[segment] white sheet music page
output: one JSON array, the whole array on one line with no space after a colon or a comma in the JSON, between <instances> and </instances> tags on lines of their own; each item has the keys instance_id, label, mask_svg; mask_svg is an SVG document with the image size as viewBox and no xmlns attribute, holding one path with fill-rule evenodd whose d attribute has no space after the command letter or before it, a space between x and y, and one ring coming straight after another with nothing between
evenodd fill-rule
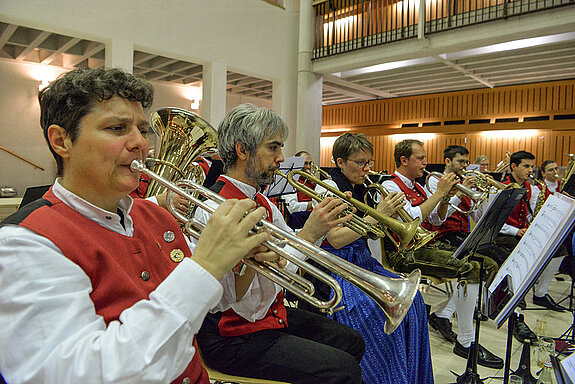
<instances>
[{"instance_id":1,"label":"white sheet music page","mask_svg":"<svg viewBox=\"0 0 575 384\"><path fill-rule=\"evenodd\" d=\"M560 362L561 371L563 382L563 383L568 384L573 384L575 381L575 352ZM557 371L556 374L557 379Z\"/></svg>"},{"instance_id":2,"label":"white sheet music page","mask_svg":"<svg viewBox=\"0 0 575 384\"><path fill-rule=\"evenodd\" d=\"M510 310L519 300L522 295L529 287L535 277L546 263L561 242L563 237L571 226L575 218L575 200L562 194L556 193L548 198L538 214L518 244L501 267L493 282L488 289L492 294L505 276L509 275L511 279L511 291L515 294L512 298L498 315L495 320L499 328Z\"/></svg>"}]
</instances>

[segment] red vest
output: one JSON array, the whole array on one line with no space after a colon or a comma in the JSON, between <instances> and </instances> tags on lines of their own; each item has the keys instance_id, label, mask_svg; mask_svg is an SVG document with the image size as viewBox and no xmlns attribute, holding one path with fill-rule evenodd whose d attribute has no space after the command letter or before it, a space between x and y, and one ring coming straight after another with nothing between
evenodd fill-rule
<instances>
[{"instance_id":1,"label":"red vest","mask_svg":"<svg viewBox=\"0 0 575 384\"><path fill-rule=\"evenodd\" d=\"M183 251L185 257L191 257L191 252L179 227L171 215L164 209L144 200L135 199L130 214L134 222L134 236L130 238L107 229L80 214L58 199L50 189L43 197L54 205L40 207L22 221L21 225L51 240L62 252L68 258L81 267L91 280L92 286L91 298L94 303L97 314L102 316L107 324L114 320L118 320L121 313L142 299L148 299L149 295L171 272L178 264L170 259L170 251L177 249ZM181 383L185 377L189 377L192 383L209 383L208 375L201 362L199 353L195 353L190 363L183 374L173 382ZM174 241L166 242L162 236L168 230L174 233L176 237ZM145 270L150 278L145 280L142 276ZM194 347L198 350L194 337Z\"/></svg>"},{"instance_id":2,"label":"red vest","mask_svg":"<svg viewBox=\"0 0 575 384\"><path fill-rule=\"evenodd\" d=\"M522 186L527 189L527 192L523 199L521 199L511 214L506 223L507 224L520 229L528 227L527 217L529 213L529 201L531 197L531 184L524 182ZM503 182L503 184L507 185L511 184L511 180L508 176Z\"/></svg>"},{"instance_id":3,"label":"red vest","mask_svg":"<svg viewBox=\"0 0 575 384\"><path fill-rule=\"evenodd\" d=\"M470 224L468 215L463 214L457 210L453 214L446 218L444 222L439 226L432 226L432 230L437 231L438 233L437 238L439 238L443 235L450 232L455 232L470 233ZM468 196L463 196L458 206L462 211L468 211L471 207L471 200Z\"/></svg>"},{"instance_id":4,"label":"red vest","mask_svg":"<svg viewBox=\"0 0 575 384\"><path fill-rule=\"evenodd\" d=\"M311 201L312 199L311 197L298 190L296 190L297 196L298 201L301 202ZM305 178L301 177L298 180L298 182L302 183L309 188L313 190L315 189L316 185L312 182Z\"/></svg>"},{"instance_id":5,"label":"red vest","mask_svg":"<svg viewBox=\"0 0 575 384\"><path fill-rule=\"evenodd\" d=\"M226 336L230 337L243 335L266 329L278 329L287 327L287 313L283 301L283 293L281 290L268 310L264 318L263 318L252 323L239 315L231 308L224 312L218 325L221 336ZM244 199L248 197L231 182L225 178L221 177L217 181L225 184L218 193L225 198L231 198ZM266 218L268 221L273 222L271 206L264 196L258 193L255 200L258 206L263 206L266 210L268 214Z\"/></svg>"},{"instance_id":6,"label":"red vest","mask_svg":"<svg viewBox=\"0 0 575 384\"><path fill-rule=\"evenodd\" d=\"M414 188L412 189L408 188L404 182L402 181L400 177L396 176L396 177L392 179L399 187L406 197L414 207L422 204L427 198L427 196L422 186L415 182L414 183ZM426 219L421 224L421 226L427 229L431 229L431 223L430 225Z\"/></svg>"}]
</instances>

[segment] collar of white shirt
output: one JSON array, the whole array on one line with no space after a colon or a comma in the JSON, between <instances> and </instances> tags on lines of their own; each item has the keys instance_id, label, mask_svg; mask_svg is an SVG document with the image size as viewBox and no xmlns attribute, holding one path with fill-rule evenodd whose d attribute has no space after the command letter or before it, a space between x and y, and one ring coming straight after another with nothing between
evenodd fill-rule
<instances>
[{"instance_id":1,"label":"collar of white shirt","mask_svg":"<svg viewBox=\"0 0 575 384\"><path fill-rule=\"evenodd\" d=\"M134 232L133 222L129 214L133 204L133 199L129 196L124 197L119 203L118 208L122 213L124 217L124 227L121 223L121 218L119 214L115 212L110 212L102 209L92 204L76 195L62 186L60 182L60 178L58 178L53 185L53 192L55 196L67 205L85 217L114 232L127 236L132 237Z\"/></svg>"}]
</instances>

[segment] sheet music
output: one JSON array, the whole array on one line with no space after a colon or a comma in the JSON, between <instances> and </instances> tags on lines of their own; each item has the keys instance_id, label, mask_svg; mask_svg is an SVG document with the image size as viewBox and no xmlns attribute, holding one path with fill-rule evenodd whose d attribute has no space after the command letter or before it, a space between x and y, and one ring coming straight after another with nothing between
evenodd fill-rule
<instances>
[{"instance_id":1,"label":"sheet music","mask_svg":"<svg viewBox=\"0 0 575 384\"><path fill-rule=\"evenodd\" d=\"M509 311L515 305L530 286L536 276L552 254L562 242L565 235L570 228L575 218L575 200L564 195L556 193L550 196L518 244L501 267L496 277L487 290L492 293L507 274L511 277L511 289L514 293L513 297L494 320L499 327L507 316Z\"/></svg>"},{"instance_id":2,"label":"sheet music","mask_svg":"<svg viewBox=\"0 0 575 384\"><path fill-rule=\"evenodd\" d=\"M276 175L273 182L268 186L263 194L269 197L281 195L291 193L296 193L295 188L290 185L284 177ZM294 157L296 156L285 159L280 165L279 171L285 174L292 170L300 170L303 168L305 161L306 157Z\"/></svg>"},{"instance_id":3,"label":"sheet music","mask_svg":"<svg viewBox=\"0 0 575 384\"><path fill-rule=\"evenodd\" d=\"M571 355L562 361L559 361L557 357L552 356L552 360L554 372L558 383L561 384L573 384L575 380L575 354L571 354Z\"/></svg>"}]
</instances>

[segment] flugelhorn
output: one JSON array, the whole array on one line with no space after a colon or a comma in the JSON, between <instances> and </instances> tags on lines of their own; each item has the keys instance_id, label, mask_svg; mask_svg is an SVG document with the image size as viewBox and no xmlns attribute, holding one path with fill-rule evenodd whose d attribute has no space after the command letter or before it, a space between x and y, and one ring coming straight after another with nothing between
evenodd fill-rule
<instances>
[{"instance_id":1,"label":"flugelhorn","mask_svg":"<svg viewBox=\"0 0 575 384\"><path fill-rule=\"evenodd\" d=\"M409 244L405 245L400 244L393 236L392 234L388 233L388 237L395 245L400 250L411 250L415 251L434 239L438 232L428 230L419 225L412 241ZM382 199L388 196L390 192L382 185L377 183L370 183L367 187L364 197L365 203L370 198L374 201L376 201L376 195L380 193ZM413 218L403 207L398 210L398 216L405 222L412 222Z\"/></svg>"},{"instance_id":2,"label":"flugelhorn","mask_svg":"<svg viewBox=\"0 0 575 384\"><path fill-rule=\"evenodd\" d=\"M352 219L343 224L362 236L367 236L374 240L388 235L387 228L394 232L399 238L401 247L407 246L412 240L416 233L420 223L420 219L418 218L409 222L403 222L392 218L382 213L362 202L353 198L348 198L346 194L342 192L325 182L311 176L307 175L302 171L296 170L292 170L286 175L278 171L274 173L283 177L296 189L310 197L318 202L323 201L328 194L339 198L352 207L363 212L377 221L376 224L371 223L353 213L351 209L344 211L343 216L352 213ZM305 185L294 180L295 175L302 177L303 173L309 180L327 190L327 194L322 194L318 193L314 190Z\"/></svg>"},{"instance_id":3,"label":"flugelhorn","mask_svg":"<svg viewBox=\"0 0 575 384\"><path fill-rule=\"evenodd\" d=\"M479 206L487 196L484 192L474 190L465 186L460 182L454 185L457 190L465 195L471 199L471 206L468 211L463 210L456 205L449 203L452 208L463 214L468 215L475 209ZM438 172L431 172L424 169L424 172L427 173L426 181L426 185L429 190L431 190L429 187L429 180L431 177L435 177L440 180L444 175Z\"/></svg>"},{"instance_id":4,"label":"flugelhorn","mask_svg":"<svg viewBox=\"0 0 575 384\"><path fill-rule=\"evenodd\" d=\"M394 331L404 318L416 294L421 276L420 270L415 270L406 278L389 278L373 273L315 246L291 233L281 229L266 220L262 220L253 231L265 230L270 233L273 239L262 244L330 286L334 292L333 298L328 301L321 301L313 296L313 285L306 280L298 276L295 282L293 278L294 273L274 267L269 263L256 261L249 258L243 260L246 265L325 312L332 313L336 310L342 295L341 287L334 278L286 251L281 245L287 244L325 268L347 280L363 291L377 303L384 312L386 319L384 331L388 334ZM165 187L171 192L168 197L169 209L178 220L185 222L184 230L192 236L199 238L203 225L178 213L173 204L173 194L178 194L192 204L212 214L215 210L214 206L190 194L189 190L196 192L217 205L221 204L225 198L195 182L188 180L182 180L177 183L172 183L146 168L143 162L135 159L131 164L131 169L145 174Z\"/></svg>"}]
</instances>

